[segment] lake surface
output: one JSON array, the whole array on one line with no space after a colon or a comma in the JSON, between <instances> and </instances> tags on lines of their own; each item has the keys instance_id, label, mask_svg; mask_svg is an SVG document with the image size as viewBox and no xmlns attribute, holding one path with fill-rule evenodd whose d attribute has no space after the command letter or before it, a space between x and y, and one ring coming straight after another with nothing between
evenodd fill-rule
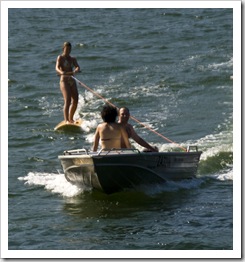
<instances>
[{"instance_id":1,"label":"lake surface","mask_svg":"<svg viewBox=\"0 0 245 262\"><path fill-rule=\"evenodd\" d=\"M66 9L9 9L8 40L8 172L8 178L8 250L233 250L233 175L233 159L233 9L172 9ZM167 183L161 186L143 188L138 192L123 192L109 195L74 186L66 181L58 157L64 150L80 148L91 149L96 125L101 122L100 111L104 102L79 85L79 103L76 115L84 120L82 134L54 132L54 126L63 119L63 100L55 70L55 63L64 41L70 41L73 46L72 53L77 59L82 71L77 78L118 107L128 106L132 115L158 132L183 146L196 145L202 152L197 178L191 180ZM170 150L177 147L132 121L131 122L138 134L161 151ZM136 148L143 150L140 146L131 141Z\"/></svg>"}]
</instances>

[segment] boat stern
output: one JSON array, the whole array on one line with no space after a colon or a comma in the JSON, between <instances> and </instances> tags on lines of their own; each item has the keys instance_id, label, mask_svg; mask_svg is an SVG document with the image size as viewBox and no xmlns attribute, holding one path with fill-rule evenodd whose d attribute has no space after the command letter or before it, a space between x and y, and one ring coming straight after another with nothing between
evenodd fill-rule
<instances>
[{"instance_id":1,"label":"boat stern","mask_svg":"<svg viewBox=\"0 0 245 262\"><path fill-rule=\"evenodd\" d=\"M91 155L86 154L86 152L82 150L71 150L69 151L64 151L63 155L58 156L64 171L65 177L69 183L79 186L77 187L83 187L101 189L101 186L95 172L93 159Z\"/></svg>"}]
</instances>

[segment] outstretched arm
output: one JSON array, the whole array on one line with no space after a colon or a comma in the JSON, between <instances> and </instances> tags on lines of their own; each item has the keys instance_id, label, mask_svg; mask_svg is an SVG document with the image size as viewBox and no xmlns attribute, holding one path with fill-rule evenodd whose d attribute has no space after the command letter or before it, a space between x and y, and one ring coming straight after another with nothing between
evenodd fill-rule
<instances>
[{"instance_id":1,"label":"outstretched arm","mask_svg":"<svg viewBox=\"0 0 245 262\"><path fill-rule=\"evenodd\" d=\"M137 134L131 124L130 126L129 124L131 133L131 138L136 142L143 147L144 147L150 150L150 151L157 152L158 152L158 149L154 147L153 147L149 144Z\"/></svg>"}]
</instances>

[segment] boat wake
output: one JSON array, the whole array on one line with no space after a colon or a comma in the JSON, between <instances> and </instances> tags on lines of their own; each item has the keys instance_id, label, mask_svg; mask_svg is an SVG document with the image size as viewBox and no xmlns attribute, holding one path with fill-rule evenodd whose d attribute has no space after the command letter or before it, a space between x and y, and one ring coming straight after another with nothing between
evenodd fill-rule
<instances>
[{"instance_id":1,"label":"boat wake","mask_svg":"<svg viewBox=\"0 0 245 262\"><path fill-rule=\"evenodd\" d=\"M86 187L78 187L75 185L73 185L67 181L64 174L35 172L29 172L26 176L17 178L21 181L24 181L25 185L41 187L44 187L44 189L54 194L58 194L65 198L72 198L78 196L87 192L91 192L91 188ZM180 180L181 181L168 181L162 184L146 185L138 186L137 188L129 190L129 191L133 190L134 191L142 192L149 196L153 196L161 193L168 192L177 192L183 190L189 190L193 189L198 188L205 182L207 178L217 180L223 181L228 180L233 180L233 170L232 169L222 174L216 174L205 176L199 176L196 178Z\"/></svg>"},{"instance_id":2,"label":"boat wake","mask_svg":"<svg viewBox=\"0 0 245 262\"><path fill-rule=\"evenodd\" d=\"M86 191L87 191L91 190L88 188L84 188L78 187L75 185L73 185L66 180L64 174L48 173L34 172L30 172L24 177L19 177L18 179L22 181L25 181L25 185L36 186L43 186L46 190L51 192L55 194L59 194L63 196L64 197L68 197L68 198L77 196Z\"/></svg>"},{"instance_id":3,"label":"boat wake","mask_svg":"<svg viewBox=\"0 0 245 262\"><path fill-rule=\"evenodd\" d=\"M203 152L200 159L198 173L201 175L205 175L220 180L233 180L233 150L232 137L228 136L232 134L226 133L228 135L224 138L221 133L212 136L208 136L198 142L200 148Z\"/></svg>"}]
</instances>

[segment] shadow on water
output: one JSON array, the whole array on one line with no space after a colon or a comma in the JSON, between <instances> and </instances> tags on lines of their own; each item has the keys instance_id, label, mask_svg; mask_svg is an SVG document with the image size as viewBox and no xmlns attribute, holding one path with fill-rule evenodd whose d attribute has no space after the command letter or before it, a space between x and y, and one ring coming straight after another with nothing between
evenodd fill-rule
<instances>
[{"instance_id":1,"label":"shadow on water","mask_svg":"<svg viewBox=\"0 0 245 262\"><path fill-rule=\"evenodd\" d=\"M131 217L138 213L151 211L150 212L166 211L174 209L192 200L192 196L195 190L190 190L190 188L182 188L177 184L169 184L170 189L166 191L164 188L148 188L143 191L134 191L120 192L109 195L97 191L87 192L73 198L67 199L64 205L64 211L71 215L80 217L81 219L88 218L120 218Z\"/></svg>"}]
</instances>

